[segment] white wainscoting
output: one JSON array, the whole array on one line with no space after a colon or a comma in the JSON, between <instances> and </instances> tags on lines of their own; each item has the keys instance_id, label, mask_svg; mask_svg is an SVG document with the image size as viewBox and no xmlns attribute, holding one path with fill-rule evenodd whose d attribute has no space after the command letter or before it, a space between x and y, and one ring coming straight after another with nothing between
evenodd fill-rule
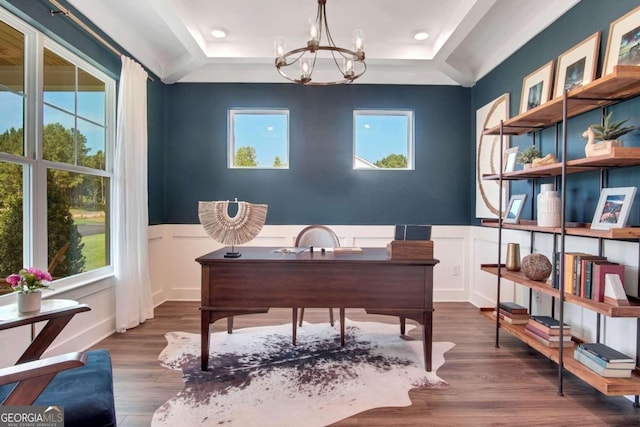
<instances>
[{"instance_id":1,"label":"white wainscoting","mask_svg":"<svg viewBox=\"0 0 640 427\"><path fill-rule=\"evenodd\" d=\"M434 244L434 257L441 261L434 269L434 300L439 301L468 301L479 307L493 307L496 300L496 277L479 270L482 263L496 263L498 234L496 229L470 226L434 226L432 233ZM200 267L195 258L222 247L206 235L201 225L160 225L149 227L149 251L154 305L158 305L167 300L200 300ZM55 341L45 356L88 348L115 331L115 306L112 280L107 277L70 289L59 288L53 297L74 299L92 306L92 311L77 315ZM337 233L343 246L384 247L393 238L394 226L331 226ZM638 279L638 244L631 242L604 241L604 255L626 266L625 286L629 294L637 295ZM635 319L604 319L602 333L606 343L628 354L635 354ZM552 258L553 241L550 235L536 234L533 240L528 232L506 230L503 234L503 262L508 242L520 243L522 257L530 252L531 248ZM567 303L564 320L571 325L574 334L587 340L595 339L596 316L590 311ZM23 327L0 333L0 340L6 344L0 355L0 366L12 365L28 344L29 328ZM266 226L251 245L283 247L293 245L295 236L305 225ZM528 288L507 282L501 287L501 300L511 300L528 307L530 297ZM567 238L565 250L598 253L597 240L584 238ZM533 313L550 314L551 298L533 293ZM15 303L15 295L0 297L0 305Z\"/></svg>"},{"instance_id":2,"label":"white wainscoting","mask_svg":"<svg viewBox=\"0 0 640 427\"><path fill-rule=\"evenodd\" d=\"M205 233L202 226L198 225L162 225L150 227L149 240L151 273L153 285L154 303L158 304L167 300L200 300L200 265L194 260L200 256L222 247ZM434 299L438 301L469 301L468 289L465 285L468 272L468 226L434 226L432 232L432 240L434 240L434 257L441 261L434 269ZM393 239L394 226L330 226L339 237L342 246L383 247ZM282 247L293 246L296 235L305 225L267 225L255 239L250 242L250 246L265 246Z\"/></svg>"}]
</instances>

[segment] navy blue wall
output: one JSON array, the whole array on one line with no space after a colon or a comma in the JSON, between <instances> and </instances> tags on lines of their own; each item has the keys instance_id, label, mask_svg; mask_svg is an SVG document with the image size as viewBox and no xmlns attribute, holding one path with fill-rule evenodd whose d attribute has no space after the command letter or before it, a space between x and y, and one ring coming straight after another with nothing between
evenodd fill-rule
<instances>
[{"instance_id":1,"label":"navy blue wall","mask_svg":"<svg viewBox=\"0 0 640 427\"><path fill-rule=\"evenodd\" d=\"M517 115L519 110L523 78L552 59L557 61L557 57L597 31L601 31L601 46L596 77L600 76L605 55L610 23L639 5L639 0L617 0L613 1L583 0L563 16L477 83L472 90L472 111L476 110L503 93L510 93L511 116ZM567 221L591 222L599 196L599 172L570 175L567 184ZM570 119L567 128L567 159L584 157L585 142L580 136L590 124L600 123L602 113L599 109ZM639 186L640 168L634 167L608 171L608 187ZM610 107L614 117L619 120L629 118L629 124L640 125L640 97ZM529 197L522 218L532 218L532 195L539 193L539 184L555 180L537 180L533 189L531 181L511 182L511 194L527 193ZM556 133L561 134L562 126L555 126L535 134L535 142L544 154L554 153L556 148ZM533 143L533 135L511 137L511 146L525 148ZM636 131L622 138L627 146L640 146L640 131ZM633 225L640 224L639 194L630 215L629 223ZM475 113L472 117L475 130ZM473 210L470 217L476 217ZM563 157L560 150L559 158ZM469 185L474 185L473 179Z\"/></svg>"},{"instance_id":2,"label":"navy blue wall","mask_svg":"<svg viewBox=\"0 0 640 427\"><path fill-rule=\"evenodd\" d=\"M168 161L167 169L165 219L166 223L197 223L197 201L203 200L234 199L269 204L268 224L386 224L403 223L468 224L470 196L469 177L474 173L467 154L471 136L469 122L470 89L446 86L349 85L329 87L306 87L290 84L177 84L167 88L166 154ZM227 168L227 110L233 107L276 107L290 109L290 170L240 170ZM353 109L412 109L415 115L415 171L368 170L355 172L352 167L353 151Z\"/></svg>"},{"instance_id":3,"label":"navy blue wall","mask_svg":"<svg viewBox=\"0 0 640 427\"><path fill-rule=\"evenodd\" d=\"M471 89L441 86L359 85L309 88L288 84L180 84L166 86L157 79L149 84L149 223L197 223L197 201L235 198L270 205L267 222L271 224L301 224L318 222L336 224L384 224L401 223L466 224L475 223L474 177L475 159L475 111L502 93L511 93L511 116L518 113L523 77L598 30L602 32L598 77L605 52L609 23L640 4L638 0L582 0L579 4L481 80ZM290 170L230 170L226 168L226 114L230 107L277 107L290 109ZM415 110L416 171L353 171L352 166L352 111L359 108L394 108ZM51 4L46 0L0 0L0 4L64 45L80 54L117 79L121 60L65 17L49 15ZM599 193L598 173L573 175L567 188L569 221L591 221ZM582 157L584 145L580 135L589 124L600 122L600 111L593 111L570 120L568 158ZM608 186L638 185L640 167L610 171ZM630 118L633 125L640 125L640 98L610 107L617 118ZM555 151L557 128L551 128L535 134L544 154ZM511 193L537 194L539 183L517 182L512 184ZM511 144L525 148L532 143L532 136L513 137ZM627 145L640 146L640 131L624 137ZM640 210L636 201L630 220L633 225L640 225ZM524 216L531 217L530 197Z\"/></svg>"}]
</instances>

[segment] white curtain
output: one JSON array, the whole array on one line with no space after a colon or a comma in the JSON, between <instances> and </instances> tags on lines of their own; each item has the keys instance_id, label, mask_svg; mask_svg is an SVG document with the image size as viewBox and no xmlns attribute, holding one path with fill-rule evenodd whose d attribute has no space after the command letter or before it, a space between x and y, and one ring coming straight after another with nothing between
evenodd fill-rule
<instances>
[{"instance_id":1,"label":"white curtain","mask_svg":"<svg viewBox=\"0 0 640 427\"><path fill-rule=\"evenodd\" d=\"M117 133L115 159L115 191L113 200L114 210L113 220L115 233L113 256L116 276L116 331L123 332L153 317L153 308L148 260L148 211L147 170L147 72L132 59L122 56L122 67L118 97L117 116Z\"/></svg>"}]
</instances>

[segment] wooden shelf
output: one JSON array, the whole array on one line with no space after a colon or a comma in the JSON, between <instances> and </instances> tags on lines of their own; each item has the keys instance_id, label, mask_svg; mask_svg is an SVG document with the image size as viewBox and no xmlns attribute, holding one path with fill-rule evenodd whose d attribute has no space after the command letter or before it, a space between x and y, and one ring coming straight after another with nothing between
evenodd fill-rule
<instances>
[{"instance_id":1,"label":"wooden shelf","mask_svg":"<svg viewBox=\"0 0 640 427\"><path fill-rule=\"evenodd\" d=\"M568 93L567 117L570 118L599 107L603 107L635 96L640 95L640 67L616 65L612 73L595 80L584 86L573 90ZM503 135L519 135L539 130L561 122L563 117L563 97L558 97L526 112L507 120L503 124ZM500 135L500 125L485 130L485 135Z\"/></svg>"},{"instance_id":2,"label":"wooden shelf","mask_svg":"<svg viewBox=\"0 0 640 427\"><path fill-rule=\"evenodd\" d=\"M575 236L598 238L617 240L635 240L640 239L640 227L613 228L608 230L599 230L591 229L589 223L568 223L565 228L565 234ZM528 220L520 220L520 224L502 223L502 229L508 229L557 234L561 233L561 228L543 227L537 226L536 221ZM498 219L481 219L481 226L499 228Z\"/></svg>"},{"instance_id":3,"label":"wooden shelf","mask_svg":"<svg viewBox=\"0 0 640 427\"><path fill-rule=\"evenodd\" d=\"M575 360L573 356L574 348L565 348L563 352L563 367L570 372L605 395L610 396L633 395L640 395L640 373L637 369L633 371L631 378L606 378L600 376L579 362ZM551 360L557 363L559 362L559 351L555 348L550 348L530 337L525 332L525 325L515 325L500 320L500 328L505 330ZM495 315L489 310L482 310L481 313L495 322Z\"/></svg>"},{"instance_id":4,"label":"wooden shelf","mask_svg":"<svg viewBox=\"0 0 640 427\"><path fill-rule=\"evenodd\" d=\"M599 156L569 160L566 165L566 173L571 174L585 172L605 168L609 168L635 166L640 165L640 147L614 147L611 153ZM558 162L553 164L539 167L519 170L502 174L502 180L513 180L534 179L560 176L562 173L562 163ZM500 180L500 174L484 174L482 180Z\"/></svg>"},{"instance_id":5,"label":"wooden shelf","mask_svg":"<svg viewBox=\"0 0 640 427\"><path fill-rule=\"evenodd\" d=\"M640 318L640 305L633 303L629 306L616 306L584 298L571 294L565 293L564 299L565 301L585 308L609 317ZM515 282L519 284L556 298L560 298L560 293L558 289L553 288L549 282L534 281L529 279L520 271L509 271L503 265L500 270L500 274L503 279ZM482 264L481 270L497 276L499 267L495 264Z\"/></svg>"}]
</instances>

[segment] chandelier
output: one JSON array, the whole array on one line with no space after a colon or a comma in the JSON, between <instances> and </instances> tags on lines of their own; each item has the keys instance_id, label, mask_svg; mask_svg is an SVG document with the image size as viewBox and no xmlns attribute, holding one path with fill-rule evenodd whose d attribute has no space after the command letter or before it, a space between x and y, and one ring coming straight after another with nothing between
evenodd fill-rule
<instances>
[{"instance_id":1,"label":"chandelier","mask_svg":"<svg viewBox=\"0 0 640 427\"><path fill-rule=\"evenodd\" d=\"M310 20L306 46L289 51L286 48L286 41L284 37L278 37L275 41L275 50L276 54L275 65L279 73L285 78L298 84L324 86L350 83L363 75L366 70L364 47L364 32L360 30L353 30L353 50L336 46L329 30L326 14L326 0L318 0L317 16ZM337 69L334 73L335 77L327 81L313 80L313 74L319 52L328 52L327 56L331 57ZM297 62L299 66L299 77L292 77L296 71L292 70ZM327 44L321 45L323 34L326 34Z\"/></svg>"}]
</instances>

